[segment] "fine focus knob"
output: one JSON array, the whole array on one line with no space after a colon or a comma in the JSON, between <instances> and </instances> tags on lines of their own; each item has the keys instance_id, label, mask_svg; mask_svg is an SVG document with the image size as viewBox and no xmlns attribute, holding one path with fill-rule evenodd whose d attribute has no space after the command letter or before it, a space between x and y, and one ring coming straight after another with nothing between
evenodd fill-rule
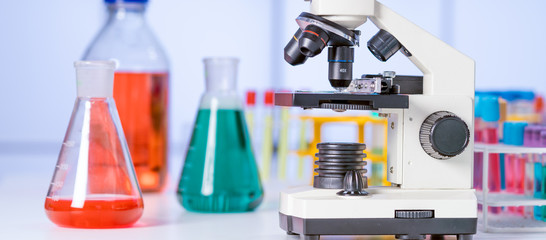
<instances>
[{"instance_id":1,"label":"fine focus knob","mask_svg":"<svg viewBox=\"0 0 546 240\"><path fill-rule=\"evenodd\" d=\"M410 219L419 219L434 218L434 211L432 210L395 210L395 218Z\"/></svg>"},{"instance_id":2,"label":"fine focus knob","mask_svg":"<svg viewBox=\"0 0 546 240\"><path fill-rule=\"evenodd\" d=\"M426 153L432 157L442 160L448 159L457 155L464 151L468 144L470 135L469 128L465 122L453 113L446 111L440 111L434 113L427 117L421 126L420 131L420 143Z\"/></svg>"}]
</instances>

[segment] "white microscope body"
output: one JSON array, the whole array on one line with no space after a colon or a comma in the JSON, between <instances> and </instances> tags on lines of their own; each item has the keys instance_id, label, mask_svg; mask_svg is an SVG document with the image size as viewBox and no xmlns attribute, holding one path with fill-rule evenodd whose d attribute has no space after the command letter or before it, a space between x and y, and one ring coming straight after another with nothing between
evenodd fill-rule
<instances>
[{"instance_id":1,"label":"white microscope body","mask_svg":"<svg viewBox=\"0 0 546 240\"><path fill-rule=\"evenodd\" d=\"M341 196L335 195L340 189L323 189L307 186L288 190L281 192L280 205L280 217L281 227L289 233L300 234L307 240L319 239L320 235L394 235L402 239L421 239L426 235L457 235L459 239L471 239L476 230L477 218L477 200L472 185L474 132L473 127L474 78L475 68L473 60L391 10L375 0L311 0L311 14L317 15L352 30L365 23L368 18L380 29L386 30L400 42L406 55L423 73L422 94L408 94L409 107L405 108L379 108L378 111L388 117L387 178L393 185L388 187L372 187L365 189L370 195L362 197ZM464 149L453 156L447 157L435 151L427 139L431 139L429 132L435 126L425 126L427 121L438 119L445 111L463 121L468 128L467 142Z\"/></svg>"}]
</instances>

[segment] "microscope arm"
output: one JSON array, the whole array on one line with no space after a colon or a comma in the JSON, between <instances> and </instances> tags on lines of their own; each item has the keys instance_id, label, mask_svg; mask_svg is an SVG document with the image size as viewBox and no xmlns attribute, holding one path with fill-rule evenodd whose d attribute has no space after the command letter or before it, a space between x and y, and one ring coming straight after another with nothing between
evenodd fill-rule
<instances>
[{"instance_id":1,"label":"microscope arm","mask_svg":"<svg viewBox=\"0 0 546 240\"><path fill-rule=\"evenodd\" d=\"M382 4L376 1L374 14L368 17L378 28L386 30L396 38L411 54L409 58L423 73L423 95L465 95L474 98L474 84L475 64L473 60L408 20L401 16Z\"/></svg>"}]
</instances>

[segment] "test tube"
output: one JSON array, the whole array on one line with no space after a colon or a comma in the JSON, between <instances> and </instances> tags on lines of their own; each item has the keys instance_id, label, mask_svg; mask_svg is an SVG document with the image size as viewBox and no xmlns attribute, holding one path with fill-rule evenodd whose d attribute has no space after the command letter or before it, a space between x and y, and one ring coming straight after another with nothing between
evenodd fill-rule
<instances>
[{"instance_id":1,"label":"test tube","mask_svg":"<svg viewBox=\"0 0 546 240\"><path fill-rule=\"evenodd\" d=\"M540 197L544 199L546 198L546 154L541 154L540 160L541 164L542 175L541 178L541 192ZM540 141L539 143L540 147L546 147L546 128L542 128L540 135ZM541 212L540 216L543 221L546 221L546 206L541 206L540 209L540 213Z\"/></svg>"},{"instance_id":2,"label":"test tube","mask_svg":"<svg viewBox=\"0 0 546 240\"><path fill-rule=\"evenodd\" d=\"M253 137L254 133L255 120L254 116L256 103L256 91L254 90L248 90L246 93L246 98L245 115L249 133L251 138Z\"/></svg>"},{"instance_id":3,"label":"test tube","mask_svg":"<svg viewBox=\"0 0 546 240\"><path fill-rule=\"evenodd\" d=\"M539 154L534 159L534 191L533 196L536 198L544 198L544 160L545 154ZM541 141L542 137L543 127L536 127L532 132L532 145L536 147L546 147L546 144L543 145ZM543 213L544 207L539 206L535 206L533 210L534 218L537 220L543 220ZM544 136L546 139L546 134Z\"/></svg>"},{"instance_id":4,"label":"test tube","mask_svg":"<svg viewBox=\"0 0 546 240\"><path fill-rule=\"evenodd\" d=\"M526 159L523 154L504 154L505 160L506 190L508 193L520 195L524 195L525 185L525 165ZM525 128L528 124L525 122L504 122L504 143L507 145L522 146L524 143L524 136ZM522 206L517 207L511 206L508 208L509 212L524 216L524 207Z\"/></svg>"},{"instance_id":5,"label":"test tube","mask_svg":"<svg viewBox=\"0 0 546 240\"><path fill-rule=\"evenodd\" d=\"M507 101L502 98L498 97L499 103L499 130L498 128L499 139L501 142L504 138L504 133L503 128L504 130L504 124L507 120ZM504 190L506 189L506 181L505 176L506 176L505 172L506 168L505 163L505 158L504 153L500 153L502 154L499 154L500 159L500 163L501 189Z\"/></svg>"},{"instance_id":6,"label":"test tube","mask_svg":"<svg viewBox=\"0 0 546 240\"><path fill-rule=\"evenodd\" d=\"M533 196L534 188L534 166L535 158L539 156L536 154L526 154L525 165L525 173L524 194L531 197ZM530 147L533 146L532 140L532 136L533 132L538 126L530 125L525 127L524 134L524 141L523 145L526 147ZM533 206L527 206L524 210L524 217L532 218L533 214Z\"/></svg>"},{"instance_id":7,"label":"test tube","mask_svg":"<svg viewBox=\"0 0 546 240\"><path fill-rule=\"evenodd\" d=\"M274 120L273 114L274 94L274 90L266 90L264 98L264 110L263 117L264 119L262 139L261 160L261 176L264 181L268 181L271 173L272 158L273 154L274 146L273 136Z\"/></svg>"},{"instance_id":8,"label":"test tube","mask_svg":"<svg viewBox=\"0 0 546 240\"><path fill-rule=\"evenodd\" d=\"M484 143L491 144L498 144L499 142L498 134L499 109L499 104L498 97L494 96L484 96L480 101L482 105L481 114L483 122L484 127L482 136ZM490 193L499 193L501 190L500 165L500 159L498 153L490 153L489 156L489 170L488 187ZM502 208L500 207L489 207L489 211L494 214L500 213Z\"/></svg>"},{"instance_id":9,"label":"test tube","mask_svg":"<svg viewBox=\"0 0 546 240\"><path fill-rule=\"evenodd\" d=\"M516 174L514 166L515 154L504 154L504 164L506 167L504 174L505 178L505 186L506 186L505 190L510 193L515 193L515 174ZM507 145L512 145L514 128L513 122L505 122L503 128L503 134L504 136L503 143ZM512 210L513 206L508 208Z\"/></svg>"}]
</instances>

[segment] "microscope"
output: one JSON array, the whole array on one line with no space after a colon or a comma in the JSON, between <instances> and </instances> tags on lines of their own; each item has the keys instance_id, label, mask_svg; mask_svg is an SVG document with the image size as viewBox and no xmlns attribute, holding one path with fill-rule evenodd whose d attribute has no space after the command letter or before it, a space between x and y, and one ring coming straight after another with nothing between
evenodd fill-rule
<instances>
[{"instance_id":1,"label":"microscope","mask_svg":"<svg viewBox=\"0 0 546 240\"><path fill-rule=\"evenodd\" d=\"M302 91L275 93L275 104L279 106L295 106L307 109L320 108L338 111L355 110L377 111L379 115L388 119L387 178L391 186L368 187L363 172L364 144L322 143L318 146L316 175L312 186L305 186L282 191L280 195L280 227L289 234L299 234L303 240L319 240L321 235L394 235L398 239L423 239L428 235L435 237L446 235L457 235L458 240L470 240L477 230L477 200L472 185L473 157L473 113L475 64L473 60L409 21L375 0L312 0L310 13L304 12L295 20L300 27L285 48L285 60L292 65L303 64L306 60L319 54L327 47L329 67L328 77L331 85L337 91L317 92ZM353 80L354 49L359 45L360 31L354 29L365 23L369 19L381 30L367 42L368 49L379 61L386 61L399 51L418 67L424 76L396 76L396 72L386 71L382 74L367 74Z\"/></svg>"}]
</instances>

